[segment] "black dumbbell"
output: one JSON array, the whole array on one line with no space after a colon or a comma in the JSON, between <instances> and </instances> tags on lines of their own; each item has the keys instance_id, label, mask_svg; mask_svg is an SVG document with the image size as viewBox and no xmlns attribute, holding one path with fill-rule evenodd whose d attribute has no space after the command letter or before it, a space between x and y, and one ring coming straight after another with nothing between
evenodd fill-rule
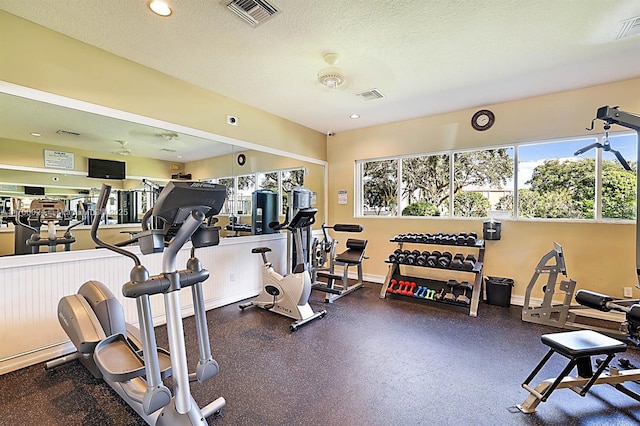
<instances>
[{"instance_id":1,"label":"black dumbbell","mask_svg":"<svg viewBox=\"0 0 640 426\"><path fill-rule=\"evenodd\" d=\"M444 295L442 299L446 301L454 302L456 299L456 297L454 293L455 289L459 287L460 283L459 283L455 280L449 280L446 285L447 285L448 290Z\"/></svg>"},{"instance_id":2,"label":"black dumbbell","mask_svg":"<svg viewBox=\"0 0 640 426\"><path fill-rule=\"evenodd\" d=\"M473 232L470 232L466 237L465 241L467 246L475 246L477 241L477 234Z\"/></svg>"},{"instance_id":3,"label":"black dumbbell","mask_svg":"<svg viewBox=\"0 0 640 426\"><path fill-rule=\"evenodd\" d=\"M395 263L398 262L398 255L403 252L401 249L396 249L394 252L389 255L389 262Z\"/></svg>"},{"instance_id":4,"label":"black dumbbell","mask_svg":"<svg viewBox=\"0 0 640 426\"><path fill-rule=\"evenodd\" d=\"M438 263L439 267L444 268L449 268L452 258L452 254L448 251L443 253L442 254L438 259Z\"/></svg>"},{"instance_id":5,"label":"black dumbbell","mask_svg":"<svg viewBox=\"0 0 640 426\"><path fill-rule=\"evenodd\" d=\"M405 250L401 252L403 253L399 253L397 257L397 262L400 263L404 264L407 260L407 256L411 253L409 250Z\"/></svg>"},{"instance_id":6,"label":"black dumbbell","mask_svg":"<svg viewBox=\"0 0 640 426\"><path fill-rule=\"evenodd\" d=\"M464 254L460 253L456 253L456 254L451 261L451 262L448 268L461 270L464 262L465 258Z\"/></svg>"},{"instance_id":7,"label":"black dumbbell","mask_svg":"<svg viewBox=\"0 0 640 426\"><path fill-rule=\"evenodd\" d=\"M466 244L466 240L467 234L465 233L459 233L458 235L457 233L456 242L454 242L458 245L464 245Z\"/></svg>"},{"instance_id":8,"label":"black dumbbell","mask_svg":"<svg viewBox=\"0 0 640 426\"><path fill-rule=\"evenodd\" d=\"M476 256L473 254L468 254L463 262L462 267L462 269L468 271L472 271L475 267L477 260Z\"/></svg>"},{"instance_id":9,"label":"black dumbbell","mask_svg":"<svg viewBox=\"0 0 640 426\"><path fill-rule=\"evenodd\" d=\"M416 261L416 265L421 266L425 266L427 263L427 258L432 254L428 251L424 251L417 257Z\"/></svg>"},{"instance_id":10,"label":"black dumbbell","mask_svg":"<svg viewBox=\"0 0 640 426\"><path fill-rule=\"evenodd\" d=\"M424 242L431 244L435 243L435 238L434 234L427 233L426 236L426 241Z\"/></svg>"},{"instance_id":11,"label":"black dumbbell","mask_svg":"<svg viewBox=\"0 0 640 426\"><path fill-rule=\"evenodd\" d=\"M416 261L417 257L421 255L421 252L418 250L414 250L409 254L407 255L406 259L406 263L410 265L412 265L416 263Z\"/></svg>"},{"instance_id":12,"label":"black dumbbell","mask_svg":"<svg viewBox=\"0 0 640 426\"><path fill-rule=\"evenodd\" d=\"M428 256L426 261L426 265L430 267L438 267L438 259L440 258L441 254L438 250L433 250L435 251L432 251L430 256Z\"/></svg>"},{"instance_id":13,"label":"black dumbbell","mask_svg":"<svg viewBox=\"0 0 640 426\"><path fill-rule=\"evenodd\" d=\"M456 302L463 303L467 305L469 305L471 301L469 294L472 291L473 287L471 283L464 281L459 284L459 287L463 289L463 293L457 296L456 298Z\"/></svg>"}]
</instances>

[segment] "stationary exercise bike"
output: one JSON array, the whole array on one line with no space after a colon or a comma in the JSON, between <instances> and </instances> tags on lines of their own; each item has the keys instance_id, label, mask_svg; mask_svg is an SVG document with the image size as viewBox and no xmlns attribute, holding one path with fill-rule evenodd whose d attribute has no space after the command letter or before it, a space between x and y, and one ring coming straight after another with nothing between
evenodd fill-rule
<instances>
[{"instance_id":1,"label":"stationary exercise bike","mask_svg":"<svg viewBox=\"0 0 640 426\"><path fill-rule=\"evenodd\" d=\"M108 288L100 282L90 281L82 285L77 294L61 299L58 306L59 322L78 351L73 354L47 363L47 369L53 368L77 358L98 378L103 378L148 424L163 425L207 425L206 417L219 412L227 403L220 397L201 409L190 394L189 381L204 382L219 373L218 365L211 355L202 285L209 275L195 256L195 249L215 245L219 242L219 226L204 226L204 221L219 212L226 197L225 186L198 182L171 181L165 186L152 210L152 217L164 226L160 229L150 229L134 235L143 254L164 252L162 260L163 270L161 274L151 276L136 254L123 248L101 241L97 234L101 218L109 198L111 187L106 184L102 186L91 231L92 239L97 245L128 257L135 263L130 273L130 281L123 285L122 292L124 296L136 299L140 329L125 323L123 308ZM180 289L191 286L199 351L199 360L195 373L188 374L180 297ZM164 299L170 352L157 348L151 309L150 296L162 293ZM176 259L179 251L190 238L192 242L191 256L185 270L176 270ZM172 376L173 393L164 385L163 380Z\"/></svg>"},{"instance_id":2,"label":"stationary exercise bike","mask_svg":"<svg viewBox=\"0 0 640 426\"><path fill-rule=\"evenodd\" d=\"M303 245L303 232L310 229L311 225L315 222L315 215L318 209L312 208L299 209L289 223L275 224L272 228L276 230L284 229L291 233L294 246L294 259L292 272L284 276L276 272L267 258L266 254L272 250L268 247L260 247L252 249L252 253L257 253L261 254L264 266L262 272L263 288L260 294L253 300L238 306L243 310L248 307L255 306L295 319L290 327L292 331L296 331L298 327L318 318L326 316L326 309L315 313L308 302L311 291L311 280L309 270L308 254Z\"/></svg>"}]
</instances>

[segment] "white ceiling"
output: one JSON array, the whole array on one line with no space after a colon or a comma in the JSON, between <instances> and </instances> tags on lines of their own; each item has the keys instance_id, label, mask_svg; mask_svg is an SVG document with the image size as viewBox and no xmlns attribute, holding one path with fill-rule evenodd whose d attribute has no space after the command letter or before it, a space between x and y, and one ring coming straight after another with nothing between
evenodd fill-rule
<instances>
[{"instance_id":1,"label":"white ceiling","mask_svg":"<svg viewBox=\"0 0 640 426\"><path fill-rule=\"evenodd\" d=\"M168 0L175 12L168 19L155 16L146 8L147 0L0 0L1 9L138 63L322 132L337 132L589 86L640 76L640 35L616 40L624 20L640 16L640 0L305 0L269 0L282 12L254 28L229 11L220 0ZM322 56L332 51L341 55L337 66L344 71L348 82L335 92L317 83L317 72L326 66ZM366 102L355 94L375 88L382 92L386 98ZM361 114L358 120L348 118L352 113Z\"/></svg>"}]
</instances>

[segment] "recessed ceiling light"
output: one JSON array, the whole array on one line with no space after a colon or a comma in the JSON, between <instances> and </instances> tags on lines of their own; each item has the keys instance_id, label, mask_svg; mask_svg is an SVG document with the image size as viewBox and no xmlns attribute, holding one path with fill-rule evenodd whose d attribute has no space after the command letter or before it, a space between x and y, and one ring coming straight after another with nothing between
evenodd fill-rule
<instances>
[{"instance_id":1,"label":"recessed ceiling light","mask_svg":"<svg viewBox=\"0 0 640 426\"><path fill-rule=\"evenodd\" d=\"M156 14L163 17L166 17L172 14L172 10L165 1L161 0L152 0L148 2L148 7Z\"/></svg>"},{"instance_id":2,"label":"recessed ceiling light","mask_svg":"<svg viewBox=\"0 0 640 426\"><path fill-rule=\"evenodd\" d=\"M31 134L31 136L38 137L42 136L42 134L41 133L33 132L29 134Z\"/></svg>"},{"instance_id":3,"label":"recessed ceiling light","mask_svg":"<svg viewBox=\"0 0 640 426\"><path fill-rule=\"evenodd\" d=\"M184 157L181 155L177 155L177 158L181 159Z\"/></svg>"},{"instance_id":4,"label":"recessed ceiling light","mask_svg":"<svg viewBox=\"0 0 640 426\"><path fill-rule=\"evenodd\" d=\"M351 115L350 116L351 119L356 119L360 118L360 115L356 114L353 114Z\"/></svg>"}]
</instances>

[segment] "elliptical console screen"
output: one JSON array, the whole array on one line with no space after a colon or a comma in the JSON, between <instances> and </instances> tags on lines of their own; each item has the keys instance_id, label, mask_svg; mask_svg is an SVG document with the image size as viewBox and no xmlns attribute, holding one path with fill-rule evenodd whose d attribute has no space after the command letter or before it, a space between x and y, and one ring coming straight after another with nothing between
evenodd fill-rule
<instances>
[{"instance_id":1,"label":"elliptical console screen","mask_svg":"<svg viewBox=\"0 0 640 426\"><path fill-rule=\"evenodd\" d=\"M218 214L222 208L227 195L226 186L222 185L203 182L170 181L161 192L156 203L153 208L153 216L159 217L169 224L178 224L183 222L193 210L201 211L207 218Z\"/></svg>"}]
</instances>

